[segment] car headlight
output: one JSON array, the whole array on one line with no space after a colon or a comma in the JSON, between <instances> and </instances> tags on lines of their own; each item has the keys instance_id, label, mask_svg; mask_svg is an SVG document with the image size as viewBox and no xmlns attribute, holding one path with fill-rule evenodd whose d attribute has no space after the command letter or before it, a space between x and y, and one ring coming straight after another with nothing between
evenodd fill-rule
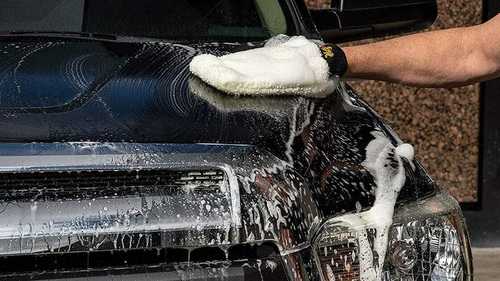
<instances>
[{"instance_id":1,"label":"car headlight","mask_svg":"<svg viewBox=\"0 0 500 281\"><path fill-rule=\"evenodd\" d=\"M444 281L469 280L471 273L470 248L465 224L458 205L455 200L445 193L438 193L437 195L425 200L399 206L396 210L391 228L387 233L387 250L384 257L378 256L374 246L377 235L377 228L373 225L351 225L342 217L333 218L325 222L318 232L313 241L317 265L321 270L322 280L326 281L343 280L440 280ZM368 274L371 270L377 272L376 276Z\"/></svg>"}]
</instances>

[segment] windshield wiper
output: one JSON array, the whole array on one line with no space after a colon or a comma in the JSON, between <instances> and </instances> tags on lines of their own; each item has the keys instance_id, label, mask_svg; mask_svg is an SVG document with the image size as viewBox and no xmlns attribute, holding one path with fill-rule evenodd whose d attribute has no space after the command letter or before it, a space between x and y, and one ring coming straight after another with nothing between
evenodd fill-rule
<instances>
[{"instance_id":1,"label":"windshield wiper","mask_svg":"<svg viewBox=\"0 0 500 281\"><path fill-rule=\"evenodd\" d=\"M5 37L12 36L33 36L58 37L81 38L86 38L92 40L102 40L115 41L136 43L149 42L172 42L172 40L167 40L167 39L147 37L129 36L125 36L109 34L97 33L84 32L64 31L15 31L1 32L0 30L0 37L5 36Z\"/></svg>"},{"instance_id":2,"label":"windshield wiper","mask_svg":"<svg viewBox=\"0 0 500 281\"><path fill-rule=\"evenodd\" d=\"M66 36L84 38L89 38L107 40L118 40L119 36L108 34L94 33L84 32L62 31L11 31L4 33L0 34L1 35L15 35L13 36L20 35L36 35L40 36L49 35Z\"/></svg>"}]
</instances>

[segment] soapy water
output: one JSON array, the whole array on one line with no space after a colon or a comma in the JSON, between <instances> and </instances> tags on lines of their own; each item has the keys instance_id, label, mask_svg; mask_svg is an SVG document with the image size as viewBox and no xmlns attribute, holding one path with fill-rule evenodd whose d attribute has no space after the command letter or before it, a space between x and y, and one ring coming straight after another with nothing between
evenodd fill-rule
<instances>
[{"instance_id":1,"label":"soapy water","mask_svg":"<svg viewBox=\"0 0 500 281\"><path fill-rule=\"evenodd\" d=\"M329 68L327 62L322 58L317 44L301 36L289 37L281 35L272 39L263 47L230 54L219 57L208 54L195 56L190 64L190 71L208 84L223 92L238 95L301 95L315 97L324 97L334 92L338 81L329 77Z\"/></svg>"},{"instance_id":2,"label":"soapy water","mask_svg":"<svg viewBox=\"0 0 500 281\"><path fill-rule=\"evenodd\" d=\"M359 232L359 241L360 279L366 281L381 280L382 269L387 250L388 238L388 233L391 225L397 198L406 180L405 169L403 161L413 162L414 150L410 144L401 144L396 147L390 141L381 131L373 131L371 135L375 138L366 146L366 157L362 165L373 176L376 185L374 205L368 211L341 217L342 222ZM191 91L200 96L213 105L223 111L243 110L247 109L253 111L270 112L269 107L275 112L285 112L290 108L290 104L274 97L260 98L243 97L238 99L223 96L215 91L210 91L207 85L203 90L203 83L192 79L190 86ZM291 41L287 36L278 36L269 40L264 48L259 49L259 52L268 52L273 55L274 49ZM339 91L349 110L364 110L350 103L344 88L340 87ZM372 246L368 238L367 228L375 228L376 236ZM243 60L249 60L255 53L249 52L237 58ZM297 135L294 130L291 130L292 140ZM288 143L287 146L291 152L292 143ZM236 69L239 65L231 64ZM226 60L221 56L221 61ZM289 162L290 167L294 162ZM269 79L275 79L271 75ZM298 114L292 114L295 118ZM293 125L297 122L292 120ZM288 157L288 161L293 157Z\"/></svg>"},{"instance_id":3,"label":"soapy water","mask_svg":"<svg viewBox=\"0 0 500 281\"><path fill-rule=\"evenodd\" d=\"M249 96L241 96L237 98L232 96L226 95L205 83L197 77L190 77L188 83L189 88L192 93L204 100L214 107L220 112L228 113L240 111L261 112L266 113L272 116L273 115L287 116L293 107L298 103L300 98L286 97L275 97L277 96L262 98L257 98Z\"/></svg>"},{"instance_id":4,"label":"soapy water","mask_svg":"<svg viewBox=\"0 0 500 281\"><path fill-rule=\"evenodd\" d=\"M343 216L341 221L352 228L357 230L359 234L359 244L360 278L364 281L382 280L382 270L387 249L389 230L391 226L396 202L399 193L406 181L405 168L403 163L404 159L411 165L414 157L414 147L405 143L395 146L390 141L381 131L374 131L370 134L375 138L366 146L366 157L362 165L373 176L376 185L375 196L375 202L371 209L365 212ZM202 97L213 105L225 111L240 110L246 109L267 112L272 108L274 112L287 111L288 103L284 102L280 104L278 98L268 98L262 99L246 97L237 99L223 96L216 92L207 97L206 91L196 91L193 86L192 92L205 93ZM372 246L368 238L368 228L374 228L377 233ZM353 110L362 110L352 104L346 103ZM342 98L346 101L345 89L340 89L343 94ZM297 135L293 129L290 133L293 137ZM291 142L286 145L291 151ZM289 162L286 166L293 166L293 162ZM243 98L241 105L237 102ZM296 125L296 121L291 123ZM198 83L194 82L191 86Z\"/></svg>"},{"instance_id":5,"label":"soapy water","mask_svg":"<svg viewBox=\"0 0 500 281\"><path fill-rule=\"evenodd\" d=\"M366 147L366 159L363 165L372 175L376 182L376 202L369 211L344 217L345 223L353 227L360 227L362 231L367 232L367 226L375 226L377 235L372 249L366 235L360 235L360 252L361 280L381 280L380 276L387 246L388 231L391 224L396 200L399 192L405 181L403 158L411 162L413 158L413 148L405 143L396 147L380 132L376 131L371 134L376 138ZM296 120L298 107L297 100L290 99L290 104L278 99L257 99L251 98L225 99L215 94L205 99L221 111L229 112L244 110L265 112L275 114L289 115L290 110L294 111L290 126L290 138L287 144L287 162L275 168L279 170L284 170L293 165L290 155L293 141L309 123L309 117L302 120ZM292 48L303 49L306 55L311 45L304 42L303 38L290 39L285 36L280 36L270 40L261 51L265 52L269 51L272 58L278 60L286 58L285 54L280 54L281 50L289 51L293 50L304 56L306 62L309 57ZM276 206L260 206L252 211L260 230L272 232L274 237L279 235L265 224L260 224L260 216L267 213L259 213L264 210L275 211L268 216L273 217L283 224L284 219ZM251 82L245 81L240 85L251 93L258 91L267 94L275 93L280 94L295 88L279 87L274 87L267 92L257 84L260 79L275 79L273 75L266 74L261 77L257 77L254 84L244 84ZM240 56L236 54L230 55L230 65L244 65L245 59L256 54L262 55L263 61L266 56L259 52L248 52ZM301 79L312 78L306 75L302 76L297 74L289 80L278 81L281 83L289 82L294 84ZM280 78L287 78L288 73L296 67L313 67L308 65L288 67L283 66L286 70ZM323 86L329 89L320 95L330 93L334 90L329 88L333 81L329 80ZM253 67L262 61L258 60L253 64L248 66L249 72L254 71ZM249 78L240 73L235 73L240 78ZM374 252L380 257L377 261L374 257ZM255 182L255 173L253 178L248 181ZM304 93L308 94L307 90L299 89ZM92 144L85 148L92 150ZM227 66L219 61L223 68ZM279 171L267 171L273 174ZM272 189L272 194L279 194ZM275 197L268 202L276 201ZM304 63L300 60L294 63ZM225 85L230 88L235 85ZM340 94L346 94L343 89ZM248 240L253 240L249 234ZM261 240L265 235L261 233ZM311 109L315 104L311 103ZM305 108L309 106L301 106Z\"/></svg>"},{"instance_id":6,"label":"soapy water","mask_svg":"<svg viewBox=\"0 0 500 281\"><path fill-rule=\"evenodd\" d=\"M406 180L404 161L412 162L414 157L414 147L408 144L401 144L396 147L390 143L389 139L380 132L375 131L371 134L375 137L368 145L366 149L366 159L362 165L372 174L376 182L375 199L374 205L368 211L360 213L347 215L340 218L339 221L359 233L359 242L360 281L371 281L382 280L382 271L387 250L389 232L392 222L396 201L400 191ZM368 238L367 228L374 228L376 232L375 239L373 243L373 250ZM379 258L377 263L374 254L376 253Z\"/></svg>"}]
</instances>

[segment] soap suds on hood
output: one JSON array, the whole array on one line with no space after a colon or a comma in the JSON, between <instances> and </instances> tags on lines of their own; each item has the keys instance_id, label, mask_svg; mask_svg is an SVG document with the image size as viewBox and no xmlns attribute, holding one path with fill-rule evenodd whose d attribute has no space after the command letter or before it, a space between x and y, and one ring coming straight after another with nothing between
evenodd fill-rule
<instances>
[{"instance_id":1,"label":"soap suds on hood","mask_svg":"<svg viewBox=\"0 0 500 281\"><path fill-rule=\"evenodd\" d=\"M248 96L242 96L236 97L227 95L208 85L196 77L190 77L188 81L188 85L191 92L205 101L217 109L218 111L228 113L240 111L263 112L270 114L285 115L292 111L296 104L301 102L302 98L297 97L293 98L277 96L271 96L259 98Z\"/></svg>"},{"instance_id":2,"label":"soap suds on hood","mask_svg":"<svg viewBox=\"0 0 500 281\"><path fill-rule=\"evenodd\" d=\"M359 233L359 244L360 278L363 281L370 281L381 280L381 275L388 244L388 234L392 221L395 206L398 195L406 180L405 170L403 162L403 158L412 163L414 155L414 150L412 146L408 144L402 144L396 147L392 145L389 139L380 132L375 131L371 134L376 138L368 144L366 151L366 158L362 165L374 176L376 185L374 206L371 209L363 213L347 215L339 218L340 222L348 226ZM373 245L373 251L368 239L367 228L374 228L376 231L376 235ZM374 253L378 254L378 263L375 263Z\"/></svg>"},{"instance_id":3,"label":"soap suds on hood","mask_svg":"<svg viewBox=\"0 0 500 281\"><path fill-rule=\"evenodd\" d=\"M190 71L208 84L223 92L238 95L300 95L316 97L323 97L334 92L338 81L329 77L329 68L327 63L322 57L317 45L302 36L288 38L283 35L271 40L263 47L230 54L219 57L207 54L197 55L190 64Z\"/></svg>"}]
</instances>

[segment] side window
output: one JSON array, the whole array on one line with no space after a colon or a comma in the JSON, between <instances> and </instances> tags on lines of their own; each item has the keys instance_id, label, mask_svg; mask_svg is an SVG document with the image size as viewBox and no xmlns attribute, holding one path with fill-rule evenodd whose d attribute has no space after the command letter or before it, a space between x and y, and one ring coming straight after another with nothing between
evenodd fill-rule
<instances>
[{"instance_id":1,"label":"side window","mask_svg":"<svg viewBox=\"0 0 500 281\"><path fill-rule=\"evenodd\" d=\"M270 33L271 35L284 34L287 32L287 24L285 16L281 7L279 1L273 0L275 1L263 0L255 0L256 6L260 17L263 24Z\"/></svg>"},{"instance_id":2,"label":"side window","mask_svg":"<svg viewBox=\"0 0 500 281\"><path fill-rule=\"evenodd\" d=\"M331 6L331 2L337 0L304 0L306 4L309 9L321 9L328 8Z\"/></svg>"}]
</instances>

